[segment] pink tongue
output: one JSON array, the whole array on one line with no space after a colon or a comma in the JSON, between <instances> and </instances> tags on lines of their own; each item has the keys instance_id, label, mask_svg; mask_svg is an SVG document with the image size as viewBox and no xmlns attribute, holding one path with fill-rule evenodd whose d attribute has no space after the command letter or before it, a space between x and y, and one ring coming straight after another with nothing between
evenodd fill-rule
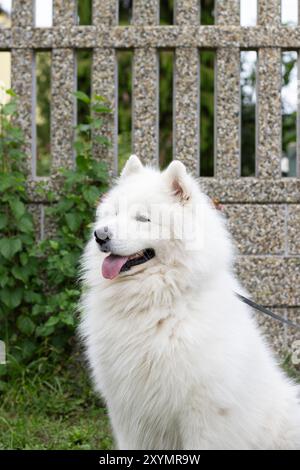
<instances>
[{"instance_id":1,"label":"pink tongue","mask_svg":"<svg viewBox=\"0 0 300 470\"><path fill-rule=\"evenodd\" d=\"M108 279L112 279L116 277L119 274L122 267L126 262L128 259L128 257L119 256L110 254L110 255L105 258L102 265L102 274L104 278Z\"/></svg>"}]
</instances>

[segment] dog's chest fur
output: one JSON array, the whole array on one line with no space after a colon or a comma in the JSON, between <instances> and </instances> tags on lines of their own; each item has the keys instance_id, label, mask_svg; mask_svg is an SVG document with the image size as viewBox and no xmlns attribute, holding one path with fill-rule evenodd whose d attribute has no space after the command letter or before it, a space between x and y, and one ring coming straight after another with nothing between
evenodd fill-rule
<instances>
[{"instance_id":1,"label":"dog's chest fur","mask_svg":"<svg viewBox=\"0 0 300 470\"><path fill-rule=\"evenodd\" d=\"M149 400L149 391L157 404L157 394L161 395L163 391L167 394L167 389L174 391L175 383L179 392L178 381L183 372L185 357L186 330L188 321L176 317L171 309L163 309L159 312L136 312L131 318L117 317L108 319L109 313L107 317L108 323L103 322L99 329L97 345L98 358L105 377L104 389L109 388L118 389L117 394L125 393L132 398L138 393L140 397L144 396L144 400ZM106 390L109 397L112 390ZM128 395L128 388L132 390Z\"/></svg>"}]
</instances>

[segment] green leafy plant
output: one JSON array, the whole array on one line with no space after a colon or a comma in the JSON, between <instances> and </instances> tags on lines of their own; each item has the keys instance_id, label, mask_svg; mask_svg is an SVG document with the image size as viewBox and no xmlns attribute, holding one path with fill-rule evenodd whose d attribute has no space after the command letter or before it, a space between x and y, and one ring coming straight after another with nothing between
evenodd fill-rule
<instances>
[{"instance_id":1,"label":"green leafy plant","mask_svg":"<svg viewBox=\"0 0 300 470\"><path fill-rule=\"evenodd\" d=\"M56 227L53 233L41 243L41 248L46 255L46 268L49 293L46 310L48 317L47 321L36 330L38 335L47 338L51 337L53 347L59 350L63 349L73 336L73 330L76 325L76 318L74 314L80 293L76 280L78 271L78 261L84 245L90 234L90 225L94 215L95 205L103 191L107 190L107 171L103 162L95 160L92 155L92 149L95 142L108 147L110 143L106 137L98 133L103 124L102 115L110 112L104 99L100 96L94 96L93 101L84 93L79 91L75 93L76 98L89 105L91 112L87 117L85 122L76 126L76 137L74 145L76 152L76 170L60 169L63 182L61 193L58 201L53 203L57 195L48 191L46 195L50 204L46 210L46 218L53 221ZM46 308L42 305L38 310ZM96 130L98 135L93 135ZM56 295L51 295L52 291Z\"/></svg>"},{"instance_id":2,"label":"green leafy plant","mask_svg":"<svg viewBox=\"0 0 300 470\"><path fill-rule=\"evenodd\" d=\"M0 245L0 309L1 339L5 341L9 354L14 350L15 357L19 359L21 350L24 358L29 356L35 351L35 343L29 339L35 328L35 324L30 315L33 299L40 301L42 296L38 293L42 288L38 273L38 260L33 220L32 216L28 210L28 200L26 188L26 174L25 169L26 157L22 150L24 138L22 133L12 117L17 117L18 100L14 92L8 89L7 94L10 98L8 102L0 104L0 195L1 199L0 214L0 228L1 232Z\"/></svg>"},{"instance_id":3,"label":"green leafy plant","mask_svg":"<svg viewBox=\"0 0 300 470\"><path fill-rule=\"evenodd\" d=\"M7 94L11 99L5 104L0 104L0 194L1 198L0 217L0 339L5 341L9 358L8 367L0 366L0 378L13 371L17 373L24 365L43 357L55 362L65 352L73 346L76 323L76 308L81 290L77 282L78 262L84 245L90 234L90 224L93 219L96 203L101 193L107 189L107 172L104 164L92 157L93 142L97 142L104 146L110 145L109 141L101 134L102 116L110 112L106 102L101 96L95 96L92 100L82 92L76 92L76 98L89 104L90 112L85 122L76 126L76 137L75 142L76 162L74 170L60 169L60 176L62 183L59 195L43 187L39 190L48 204L45 210L47 221L52 222L53 229L43 241L37 241L33 217L30 210L30 201L26 185L26 156L23 151L24 137L19 127L15 124L18 113L18 100L14 92L8 89ZM0 383L0 389L6 387L3 379Z\"/></svg>"}]
</instances>

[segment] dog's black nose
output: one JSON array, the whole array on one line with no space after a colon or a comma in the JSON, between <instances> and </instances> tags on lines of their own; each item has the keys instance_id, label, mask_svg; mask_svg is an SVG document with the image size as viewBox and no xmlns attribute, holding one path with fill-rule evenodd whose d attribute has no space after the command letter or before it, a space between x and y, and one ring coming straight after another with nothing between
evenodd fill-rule
<instances>
[{"instance_id":1,"label":"dog's black nose","mask_svg":"<svg viewBox=\"0 0 300 470\"><path fill-rule=\"evenodd\" d=\"M109 241L110 241L112 237L112 233L107 226L105 226L101 228L94 231L94 234L96 242L99 244L101 251L108 252L109 250L107 245Z\"/></svg>"}]
</instances>

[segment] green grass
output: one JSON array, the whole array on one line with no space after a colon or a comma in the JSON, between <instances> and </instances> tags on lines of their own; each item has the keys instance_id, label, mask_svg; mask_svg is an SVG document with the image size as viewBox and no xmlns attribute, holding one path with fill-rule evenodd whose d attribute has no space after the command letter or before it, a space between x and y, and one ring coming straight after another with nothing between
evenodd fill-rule
<instances>
[{"instance_id":1,"label":"green grass","mask_svg":"<svg viewBox=\"0 0 300 470\"><path fill-rule=\"evenodd\" d=\"M72 416L47 416L42 413L30 413L26 414L10 413L5 413L0 418L0 449L47 450L62 449L69 450L112 449L112 444L108 426L107 417L104 410L89 410L88 412L81 410Z\"/></svg>"},{"instance_id":2,"label":"green grass","mask_svg":"<svg viewBox=\"0 0 300 470\"><path fill-rule=\"evenodd\" d=\"M43 360L40 364L35 364L35 373L30 370L18 372L8 383L0 397L0 449L82 449L112 449L113 445L107 412L100 399L93 393L91 384L87 376L85 368L79 363L74 363L66 369L61 367L48 366Z\"/></svg>"},{"instance_id":3,"label":"green grass","mask_svg":"<svg viewBox=\"0 0 300 470\"><path fill-rule=\"evenodd\" d=\"M91 384L87 374L86 368L80 361L81 354L77 354L70 359L64 357L60 366L50 366L46 358L36 361L25 369L15 364L10 375L10 380L1 373L2 383L6 383L3 391L0 396L0 450L7 449L60 449L86 450L93 449L113 449L113 442L106 410L100 399L93 393ZM300 370L291 364L290 356L288 354L282 364L288 375L300 382Z\"/></svg>"}]
</instances>

